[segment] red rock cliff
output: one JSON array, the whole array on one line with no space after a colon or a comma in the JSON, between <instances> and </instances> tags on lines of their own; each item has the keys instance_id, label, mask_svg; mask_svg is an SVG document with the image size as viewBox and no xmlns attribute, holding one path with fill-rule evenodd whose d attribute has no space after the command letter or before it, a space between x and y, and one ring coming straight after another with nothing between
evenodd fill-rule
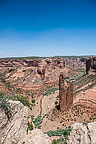
<instances>
[{"instance_id":1,"label":"red rock cliff","mask_svg":"<svg viewBox=\"0 0 96 144\"><path fill-rule=\"evenodd\" d=\"M72 82L69 82L68 80L67 84L67 88L66 89L64 79L64 75L65 74L61 73L59 79L59 101L60 111L65 111L69 110L69 109L71 106L73 102L73 86Z\"/></svg>"}]
</instances>

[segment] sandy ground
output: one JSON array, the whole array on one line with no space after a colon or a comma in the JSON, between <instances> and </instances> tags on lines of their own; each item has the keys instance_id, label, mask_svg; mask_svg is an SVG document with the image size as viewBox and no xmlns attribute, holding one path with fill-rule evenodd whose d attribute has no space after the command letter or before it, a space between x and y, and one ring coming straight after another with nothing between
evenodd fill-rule
<instances>
[{"instance_id":1,"label":"sandy ground","mask_svg":"<svg viewBox=\"0 0 96 144\"><path fill-rule=\"evenodd\" d=\"M34 107L33 105L32 112L29 108L29 116L34 115L34 117L38 117L36 116L40 115L40 101L42 97L42 94L41 96L37 98L35 105Z\"/></svg>"},{"instance_id":2,"label":"sandy ground","mask_svg":"<svg viewBox=\"0 0 96 144\"><path fill-rule=\"evenodd\" d=\"M31 112L29 109L29 114L32 115L34 115L36 117L39 115L45 116L44 115L49 113L55 106L55 104L56 98L59 93L58 89L57 91L54 91L56 92L49 94L51 95L46 96L40 95L42 96L37 97L36 102L34 107L33 105L33 109Z\"/></svg>"},{"instance_id":3,"label":"sandy ground","mask_svg":"<svg viewBox=\"0 0 96 144\"><path fill-rule=\"evenodd\" d=\"M58 90L53 93L47 96L44 96L43 100L42 98L42 115L44 115L49 112L55 107L55 103L57 95L59 95L59 90Z\"/></svg>"}]
</instances>

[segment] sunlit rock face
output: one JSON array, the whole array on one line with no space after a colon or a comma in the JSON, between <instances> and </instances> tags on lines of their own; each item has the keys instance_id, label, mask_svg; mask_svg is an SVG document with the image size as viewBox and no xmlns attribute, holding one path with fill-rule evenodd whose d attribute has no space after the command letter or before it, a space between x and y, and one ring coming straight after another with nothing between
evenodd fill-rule
<instances>
[{"instance_id":1,"label":"sunlit rock face","mask_svg":"<svg viewBox=\"0 0 96 144\"><path fill-rule=\"evenodd\" d=\"M1 120L0 127L0 143L3 144L8 144L17 143L18 141L19 140L25 136L26 136L27 132L26 132L28 125L27 116L28 118L28 108L24 106L18 101L14 101L10 100L9 102L10 106L10 109L11 115L9 120L7 116L5 113L6 112L1 109L0 110L0 115L2 115L2 117L0 117L0 122Z\"/></svg>"},{"instance_id":2,"label":"sunlit rock face","mask_svg":"<svg viewBox=\"0 0 96 144\"><path fill-rule=\"evenodd\" d=\"M40 130L39 129L35 129L31 131L28 130L28 108L18 101L13 101L11 100L8 102L10 106L10 111L11 113L10 118L9 120L7 115L6 115L4 110L0 108L0 144L24 144L22 143L29 144L51 144L51 140L50 142L49 137Z\"/></svg>"},{"instance_id":3,"label":"sunlit rock face","mask_svg":"<svg viewBox=\"0 0 96 144\"><path fill-rule=\"evenodd\" d=\"M73 102L73 83L68 81L67 84L67 109L68 109L72 106Z\"/></svg>"},{"instance_id":4,"label":"sunlit rock face","mask_svg":"<svg viewBox=\"0 0 96 144\"><path fill-rule=\"evenodd\" d=\"M92 57L94 58L87 59L86 62L86 74L88 74L90 70L95 70L96 72L96 57Z\"/></svg>"},{"instance_id":5,"label":"sunlit rock face","mask_svg":"<svg viewBox=\"0 0 96 144\"><path fill-rule=\"evenodd\" d=\"M72 106L73 102L73 86L72 82L69 82L68 80L67 84L67 88L66 88L64 79L65 77L64 78L64 73L61 73L59 79L59 97L60 97L59 101L60 111L65 111L70 110L68 109Z\"/></svg>"},{"instance_id":6,"label":"sunlit rock face","mask_svg":"<svg viewBox=\"0 0 96 144\"><path fill-rule=\"evenodd\" d=\"M72 125L72 130L67 142L69 144L96 144L96 122L91 122L93 123L84 123L86 124L80 123L76 123Z\"/></svg>"},{"instance_id":7,"label":"sunlit rock face","mask_svg":"<svg viewBox=\"0 0 96 144\"><path fill-rule=\"evenodd\" d=\"M59 98L60 111L66 111L67 109L67 98L65 84L64 79L64 75L65 74L61 73L59 79L59 94L60 100Z\"/></svg>"}]
</instances>

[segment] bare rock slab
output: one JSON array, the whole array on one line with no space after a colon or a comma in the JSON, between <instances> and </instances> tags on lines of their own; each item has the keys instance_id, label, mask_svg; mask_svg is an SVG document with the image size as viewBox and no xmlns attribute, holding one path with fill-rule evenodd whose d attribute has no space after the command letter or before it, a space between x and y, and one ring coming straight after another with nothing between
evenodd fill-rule
<instances>
[{"instance_id":1,"label":"bare rock slab","mask_svg":"<svg viewBox=\"0 0 96 144\"><path fill-rule=\"evenodd\" d=\"M28 131L28 108L18 101L14 101L10 100L9 102L12 115L9 121L5 113L1 108L0 111L0 144L51 144L51 141L50 141L48 136L42 133L44 132L40 131L42 130L36 129L32 131Z\"/></svg>"},{"instance_id":2,"label":"bare rock slab","mask_svg":"<svg viewBox=\"0 0 96 144\"><path fill-rule=\"evenodd\" d=\"M68 140L68 144L96 144L96 122L91 122L93 123L84 123L86 124L80 123L76 123L72 126L72 130Z\"/></svg>"}]
</instances>

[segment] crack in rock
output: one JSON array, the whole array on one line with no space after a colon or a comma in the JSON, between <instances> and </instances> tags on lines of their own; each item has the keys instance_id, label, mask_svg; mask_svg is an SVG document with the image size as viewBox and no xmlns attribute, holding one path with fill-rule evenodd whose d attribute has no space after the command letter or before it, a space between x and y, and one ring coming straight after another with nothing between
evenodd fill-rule
<instances>
[{"instance_id":1,"label":"crack in rock","mask_svg":"<svg viewBox=\"0 0 96 144\"><path fill-rule=\"evenodd\" d=\"M85 124L88 132L87 133L88 137L90 141L90 144L91 144L91 140L90 131L88 127L88 124Z\"/></svg>"}]
</instances>

